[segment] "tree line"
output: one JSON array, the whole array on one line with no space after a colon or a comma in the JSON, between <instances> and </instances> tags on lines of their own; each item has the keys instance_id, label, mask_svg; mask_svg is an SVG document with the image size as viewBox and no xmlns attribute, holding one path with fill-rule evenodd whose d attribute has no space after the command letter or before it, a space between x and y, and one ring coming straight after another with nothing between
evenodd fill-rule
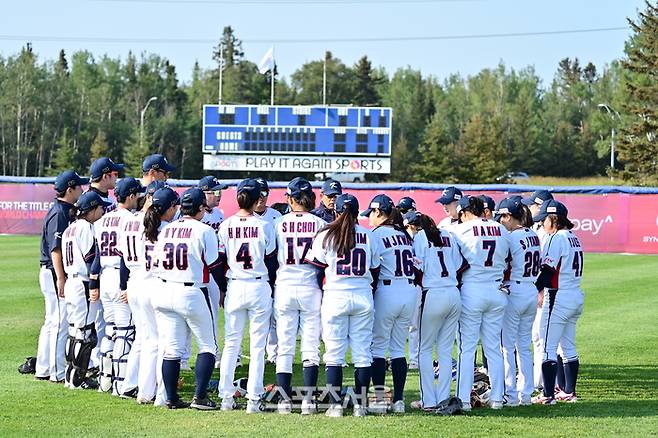
<instances>
[{"instance_id":1,"label":"tree line","mask_svg":"<svg viewBox=\"0 0 658 438\"><path fill-rule=\"evenodd\" d=\"M390 107L394 108L392 170L389 180L464 183L490 183L510 171L523 171L533 175L576 177L612 173L610 166L611 131L615 127L618 152L615 174L639 184L656 184L656 110L658 102L658 23L656 6L649 2L637 18L629 21L633 31L622 59L600 67L572 58L562 59L550 84L544 84L531 66L517 71L501 64L467 77L455 74L442 80L406 66L390 74L383 69L374 67L366 55L351 67L327 51L324 58L305 63L288 78L279 77L275 68L276 91L275 104L321 104L323 68L326 61L327 79L327 103ZM178 167L177 178L198 178L204 174L201 149L202 105L218 101L218 68L203 69L195 63L190 82L180 83L175 65L157 54L128 54L127 58L96 57L88 51L78 51L69 56L62 49L57 60L40 60L29 42L19 53L0 60L0 114L1 171L3 175L46 176L71 167L84 171L95 158L105 155L128 165L128 174L138 174L142 158L149 153L165 153ZM212 57L223 60L223 103L270 104L270 74L260 75L256 64L246 59L239 39L231 27L226 27ZM142 132L142 111L151 97L158 97L144 113Z\"/></svg>"}]
</instances>

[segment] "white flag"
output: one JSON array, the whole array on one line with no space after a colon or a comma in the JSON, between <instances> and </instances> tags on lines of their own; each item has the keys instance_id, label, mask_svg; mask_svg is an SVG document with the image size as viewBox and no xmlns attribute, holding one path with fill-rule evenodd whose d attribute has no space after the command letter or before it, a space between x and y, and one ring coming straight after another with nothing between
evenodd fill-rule
<instances>
[{"instance_id":1,"label":"white flag","mask_svg":"<svg viewBox=\"0 0 658 438\"><path fill-rule=\"evenodd\" d=\"M274 61L274 50L272 46L266 53L261 60L258 67L261 74L264 74L269 71L273 69L275 64Z\"/></svg>"}]
</instances>

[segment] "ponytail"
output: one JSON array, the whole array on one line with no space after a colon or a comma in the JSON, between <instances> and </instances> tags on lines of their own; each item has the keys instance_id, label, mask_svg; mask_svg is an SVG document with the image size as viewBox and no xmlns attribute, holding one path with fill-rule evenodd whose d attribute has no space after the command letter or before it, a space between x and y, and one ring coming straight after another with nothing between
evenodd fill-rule
<instances>
[{"instance_id":1,"label":"ponytail","mask_svg":"<svg viewBox=\"0 0 658 438\"><path fill-rule=\"evenodd\" d=\"M158 205L153 204L149 207L145 213L144 218L144 235L146 239L153 243L157 242L159 228L162 222L161 218L164 213Z\"/></svg>"},{"instance_id":2,"label":"ponytail","mask_svg":"<svg viewBox=\"0 0 658 438\"><path fill-rule=\"evenodd\" d=\"M406 230L406 228L404 225L404 219L399 209L394 206L391 212L386 219L381 225L387 225L391 226L396 230L404 233L407 237L411 239L411 237Z\"/></svg>"},{"instance_id":3,"label":"ponytail","mask_svg":"<svg viewBox=\"0 0 658 438\"><path fill-rule=\"evenodd\" d=\"M468 207L461 209L460 213L467 211L471 212L472 214L478 217L482 217L484 214L484 202L479 197L473 196L469 196L469 203Z\"/></svg>"},{"instance_id":4,"label":"ponytail","mask_svg":"<svg viewBox=\"0 0 658 438\"><path fill-rule=\"evenodd\" d=\"M521 223L521 225L527 228L532 228L534 224L533 216L529 208L525 204L521 204L522 208L522 213L520 218L519 219Z\"/></svg>"},{"instance_id":5,"label":"ponytail","mask_svg":"<svg viewBox=\"0 0 658 438\"><path fill-rule=\"evenodd\" d=\"M302 191L299 196L299 198L294 198L296 202L302 206L306 211L310 211L314 209L316 201L316 196L314 192L310 192Z\"/></svg>"},{"instance_id":6,"label":"ponytail","mask_svg":"<svg viewBox=\"0 0 658 438\"><path fill-rule=\"evenodd\" d=\"M420 228L424 231L429 242L430 242L436 247L444 247L443 242L440 231L435 222L432 218L424 214L420 214L419 224Z\"/></svg>"},{"instance_id":7,"label":"ponytail","mask_svg":"<svg viewBox=\"0 0 658 438\"><path fill-rule=\"evenodd\" d=\"M323 248L328 248L334 250L339 257L350 252L356 245L356 240L355 236L356 232L355 228L357 224L357 217L348 210L347 208L343 213L338 216L337 219L330 223L323 229L327 231L323 244Z\"/></svg>"}]
</instances>

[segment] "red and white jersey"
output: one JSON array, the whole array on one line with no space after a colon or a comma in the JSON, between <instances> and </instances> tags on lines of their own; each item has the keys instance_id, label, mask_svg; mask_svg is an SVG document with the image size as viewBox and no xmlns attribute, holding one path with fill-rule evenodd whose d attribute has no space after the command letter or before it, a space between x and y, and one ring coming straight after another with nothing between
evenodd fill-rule
<instances>
[{"instance_id":1,"label":"red and white jersey","mask_svg":"<svg viewBox=\"0 0 658 438\"><path fill-rule=\"evenodd\" d=\"M536 233L531 229L527 228L518 228L509 233L511 259L505 279L513 281L534 283L538 277L541 267L541 245L540 240Z\"/></svg>"},{"instance_id":2,"label":"red and white jersey","mask_svg":"<svg viewBox=\"0 0 658 438\"><path fill-rule=\"evenodd\" d=\"M205 210L203 218L202 217L201 222L208 225L212 228L217 232L220 225L225 219L223 211L217 207L216 207L209 211Z\"/></svg>"},{"instance_id":3,"label":"red and white jersey","mask_svg":"<svg viewBox=\"0 0 658 438\"><path fill-rule=\"evenodd\" d=\"M274 226L278 251L278 267L276 281L277 288L284 285L297 286L303 286L307 285L317 287L316 269L304 260L310 256L308 253L311 249L314 237L327 224L324 220L308 212L291 212L281 217L274 222Z\"/></svg>"},{"instance_id":4,"label":"red and white jersey","mask_svg":"<svg viewBox=\"0 0 658 438\"><path fill-rule=\"evenodd\" d=\"M272 223L263 220L259 217L253 215L245 216L234 215L225 220L220 226L218 233L219 243L219 251L225 254L228 264L227 279L254 279L259 277L267 279L268 271L265 262L265 257L272 255L276 249L276 239Z\"/></svg>"},{"instance_id":5,"label":"red and white jersey","mask_svg":"<svg viewBox=\"0 0 658 438\"><path fill-rule=\"evenodd\" d=\"M118 250L123 258L126 266L130 271L132 275L138 275L143 278L148 277L153 263L153 252L155 247L154 243L147 241L144 235L144 212L139 211L131 218L125 218L121 224L118 246ZM168 223L164 222L160 226L161 229Z\"/></svg>"},{"instance_id":6,"label":"red and white jersey","mask_svg":"<svg viewBox=\"0 0 658 438\"><path fill-rule=\"evenodd\" d=\"M389 280L401 278L414 279L414 256L413 241L406 233L391 226L386 225L384 226L379 226L372 230L372 237L376 248L376 252L380 258L380 269L379 280Z\"/></svg>"},{"instance_id":7,"label":"red and white jersey","mask_svg":"<svg viewBox=\"0 0 658 438\"><path fill-rule=\"evenodd\" d=\"M543 251L542 264L547 265L555 269L555 274L551 280L551 288L567 290L568 289L580 289L583 271L583 250L580 241L571 230L560 230L556 232L548 235Z\"/></svg>"},{"instance_id":8,"label":"red and white jersey","mask_svg":"<svg viewBox=\"0 0 658 438\"><path fill-rule=\"evenodd\" d=\"M283 216L278 211L270 207L266 207L266 208L262 214L255 212L254 213L255 216L265 221L272 223L274 223L274 221Z\"/></svg>"},{"instance_id":9,"label":"red and white jersey","mask_svg":"<svg viewBox=\"0 0 658 438\"><path fill-rule=\"evenodd\" d=\"M452 231L461 248L462 254L470 266L463 275L462 279L464 283L471 282L486 283L503 281L510 249L508 231L500 224L494 221L479 218L455 226Z\"/></svg>"},{"instance_id":10,"label":"red and white jersey","mask_svg":"<svg viewBox=\"0 0 658 438\"><path fill-rule=\"evenodd\" d=\"M87 263L91 263L95 256L95 240L93 224L84 219L78 219L67 227L62 236L62 253L64 264L64 271L69 277L75 274L81 277L85 280L88 280L88 272Z\"/></svg>"},{"instance_id":11,"label":"red and white jersey","mask_svg":"<svg viewBox=\"0 0 658 438\"><path fill-rule=\"evenodd\" d=\"M320 232L314 240L310 256L307 260L320 267L325 268L325 280L324 291L339 290L371 289L372 276L370 270L379 267L380 259L372 234L370 230L358 224L355 227L355 247L348 253L339 257L333 249L323 245L326 235L326 231Z\"/></svg>"},{"instance_id":12,"label":"red and white jersey","mask_svg":"<svg viewBox=\"0 0 658 438\"><path fill-rule=\"evenodd\" d=\"M202 284L209 282L209 268L218 263L219 256L217 236L212 228L194 219L184 217L168 224L160 231L158 241L155 246L154 254L158 264L156 276L169 282Z\"/></svg>"},{"instance_id":13,"label":"red and white jersey","mask_svg":"<svg viewBox=\"0 0 658 438\"><path fill-rule=\"evenodd\" d=\"M460 251L459 245L452 234L445 230L441 230L442 247L438 247L429 241L424 230L420 230L414 238L413 245L415 255L416 267L423 272L422 283L422 288L442 288L457 287L458 283L457 276L459 270L465 266L465 261Z\"/></svg>"},{"instance_id":14,"label":"red and white jersey","mask_svg":"<svg viewBox=\"0 0 658 438\"><path fill-rule=\"evenodd\" d=\"M96 239L98 243L100 254L100 264L102 268L119 268L121 256L118 250L119 241L119 237L121 230L121 223L125 220L133 219L134 215L131 211L124 208L117 208L101 217L94 225Z\"/></svg>"}]
</instances>

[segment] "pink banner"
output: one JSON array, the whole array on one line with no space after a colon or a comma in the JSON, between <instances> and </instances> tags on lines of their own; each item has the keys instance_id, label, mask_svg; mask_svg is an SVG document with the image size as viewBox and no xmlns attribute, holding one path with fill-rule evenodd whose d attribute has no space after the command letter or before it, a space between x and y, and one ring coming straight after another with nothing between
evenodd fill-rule
<instances>
[{"instance_id":1,"label":"pink banner","mask_svg":"<svg viewBox=\"0 0 658 438\"><path fill-rule=\"evenodd\" d=\"M658 254L658 195L642 195L620 194L594 195L557 194L556 198L568 206L570 213L570 217L576 226L574 230L581 239L586 250L593 252L635 253ZM41 234L42 221L53 200L54 195L51 184L0 184L0 234ZM415 199L419 210L435 218L437 222L445 216L442 206L434 201L440 196L440 191L424 190L407 191L399 190L385 190L395 201L404 196L410 196ZM224 192L220 206L227 216L237 211L235 188L231 187ZM356 189L350 192L357 196L363 210L372 197L384 191ZM285 202L285 189L272 189L269 203ZM505 197L505 192L486 192L497 201ZM176 190L183 191L183 187Z\"/></svg>"}]
</instances>

